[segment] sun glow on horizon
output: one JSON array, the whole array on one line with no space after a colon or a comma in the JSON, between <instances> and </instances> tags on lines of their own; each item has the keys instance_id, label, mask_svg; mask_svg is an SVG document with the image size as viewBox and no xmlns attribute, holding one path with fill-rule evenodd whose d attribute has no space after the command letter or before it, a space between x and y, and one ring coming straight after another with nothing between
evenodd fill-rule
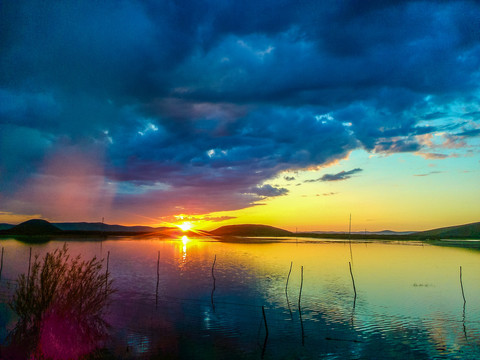
<instances>
[{"instance_id":1,"label":"sun glow on horizon","mask_svg":"<svg viewBox=\"0 0 480 360\"><path fill-rule=\"evenodd\" d=\"M186 232L192 229L193 225L192 226L191 222L183 222L183 223L179 225L175 225L179 228L184 232Z\"/></svg>"}]
</instances>

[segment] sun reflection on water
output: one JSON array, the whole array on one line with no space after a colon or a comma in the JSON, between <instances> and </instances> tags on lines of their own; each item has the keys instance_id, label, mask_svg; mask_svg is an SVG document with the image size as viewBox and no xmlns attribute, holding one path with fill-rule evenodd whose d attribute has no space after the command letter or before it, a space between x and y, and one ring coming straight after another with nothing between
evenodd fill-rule
<instances>
[{"instance_id":1,"label":"sun reflection on water","mask_svg":"<svg viewBox=\"0 0 480 360\"><path fill-rule=\"evenodd\" d=\"M184 263L186 262L187 252L187 243L191 240L185 235L181 238L183 246L182 251L182 262Z\"/></svg>"}]
</instances>

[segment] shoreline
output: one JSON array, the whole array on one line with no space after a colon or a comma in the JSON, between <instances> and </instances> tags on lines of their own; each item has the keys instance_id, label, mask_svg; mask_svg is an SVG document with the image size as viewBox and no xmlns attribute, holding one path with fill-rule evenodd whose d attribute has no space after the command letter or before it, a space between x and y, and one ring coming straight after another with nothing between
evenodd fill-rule
<instances>
[{"instance_id":1,"label":"shoreline","mask_svg":"<svg viewBox=\"0 0 480 360\"><path fill-rule=\"evenodd\" d=\"M223 242L245 244L264 244L281 242L290 243L296 240L301 243L310 243L349 242L353 243L394 242L405 243L405 244L417 242L434 246L455 247L480 250L480 239L472 237L453 238L431 238L417 237L410 235L364 235L352 234L350 239L343 234L313 234L303 233L290 236L214 236L205 234L201 235L193 233L181 233L175 234L153 233L123 232L105 232L105 233L82 231L73 231L64 233L48 234L0 234L0 242L3 240L13 240L31 244L39 244L51 241L72 241L99 242L108 240L112 241L124 239L128 237L135 241L155 238L159 240L171 240L180 238L183 236L188 236L192 238Z\"/></svg>"}]
</instances>

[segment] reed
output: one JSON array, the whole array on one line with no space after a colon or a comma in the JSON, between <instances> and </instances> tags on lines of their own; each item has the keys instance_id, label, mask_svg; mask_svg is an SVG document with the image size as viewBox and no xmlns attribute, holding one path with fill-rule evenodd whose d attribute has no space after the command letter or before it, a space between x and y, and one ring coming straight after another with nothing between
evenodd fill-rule
<instances>
[{"instance_id":1,"label":"reed","mask_svg":"<svg viewBox=\"0 0 480 360\"><path fill-rule=\"evenodd\" d=\"M464 301L464 305L466 302L465 296L464 294L464 290L462 278L462 266L460 266L460 281L462 296Z\"/></svg>"},{"instance_id":2,"label":"reed","mask_svg":"<svg viewBox=\"0 0 480 360\"><path fill-rule=\"evenodd\" d=\"M29 263L28 267L27 280L27 287L28 285L28 280L30 276L31 263L32 247L30 247L29 256Z\"/></svg>"},{"instance_id":3,"label":"reed","mask_svg":"<svg viewBox=\"0 0 480 360\"><path fill-rule=\"evenodd\" d=\"M103 263L95 258L88 260L81 260L80 255L71 259L65 244L62 249L57 249L51 253L47 253L43 259L39 259L38 254L34 257L29 275L23 274L19 275L15 292L13 297L9 304L12 309L18 316L19 320L15 328L9 336L13 343L22 344L21 348L26 352L46 350L39 346L39 339L47 339L64 347L66 352L75 350L73 343L92 344L102 338L106 332L107 326L103 318L103 312L110 299L110 295L114 292L111 280L107 282L107 274L102 271Z\"/></svg>"}]
</instances>

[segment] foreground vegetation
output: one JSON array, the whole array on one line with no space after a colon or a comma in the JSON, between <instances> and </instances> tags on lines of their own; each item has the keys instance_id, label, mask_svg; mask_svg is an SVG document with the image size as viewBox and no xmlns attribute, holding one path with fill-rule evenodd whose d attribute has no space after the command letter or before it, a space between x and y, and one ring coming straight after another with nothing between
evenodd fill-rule
<instances>
[{"instance_id":1,"label":"foreground vegetation","mask_svg":"<svg viewBox=\"0 0 480 360\"><path fill-rule=\"evenodd\" d=\"M45 255L43 259L35 256L28 273L19 275L18 286L10 303L11 307L19 317L19 321L10 336L10 345L6 352L8 358L61 359L80 358L90 353L96 349L100 341L106 337L107 325L103 318L106 307L114 290L107 272L103 271L103 262L95 257L88 261L82 260L80 255L72 259L68 253L68 249L65 244L63 247Z\"/></svg>"}]
</instances>

